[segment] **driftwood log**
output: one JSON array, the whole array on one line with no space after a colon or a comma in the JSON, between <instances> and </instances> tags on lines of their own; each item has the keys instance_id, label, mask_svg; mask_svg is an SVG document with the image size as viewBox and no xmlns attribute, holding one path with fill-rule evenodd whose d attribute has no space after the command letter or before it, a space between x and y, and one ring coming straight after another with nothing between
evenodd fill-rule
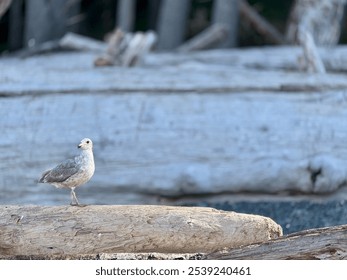
<instances>
[{"instance_id":1,"label":"driftwood log","mask_svg":"<svg viewBox=\"0 0 347 280\"><path fill-rule=\"evenodd\" d=\"M341 21L346 0L320 0L316 1L304 0L296 0L293 5L288 26L287 35L288 41L299 43L303 48L304 52L303 58L300 62L308 72L325 73L325 68L317 49L316 45L336 45L340 37Z\"/></svg>"},{"instance_id":2,"label":"driftwood log","mask_svg":"<svg viewBox=\"0 0 347 280\"><path fill-rule=\"evenodd\" d=\"M116 29L109 35L108 46L107 50L102 54L95 59L94 64L96 66L110 66L114 65L127 67L134 66L138 64L142 61L142 57L150 51L152 50L156 42L157 38L156 34L151 31L146 32L124 33L120 29Z\"/></svg>"},{"instance_id":3,"label":"driftwood log","mask_svg":"<svg viewBox=\"0 0 347 280\"><path fill-rule=\"evenodd\" d=\"M182 208L143 206L88 206L84 208L64 207L12 206L1 206L0 223L0 259L101 259L105 260L116 259L250 259L258 260L293 259L319 259L326 260L347 259L347 225L307 230L277 238L273 235L271 240L267 240L272 227L272 234L279 235L278 226L271 221L263 217L222 212L207 208ZM245 241L262 238L265 239L257 243L234 248L226 247L213 252L208 252L211 248L225 244L230 240L230 234L234 236L240 234L247 236ZM261 227L258 234L253 237L246 234L263 223L265 227ZM195 246L205 248L200 252L187 253L187 249ZM151 251L148 245L156 242L166 245L162 247L156 247ZM228 234L228 230L236 224L248 230L241 232L239 227ZM223 238L223 234L227 234L227 239L214 246L212 240L219 240ZM171 253L173 247L177 249L186 242L183 251ZM180 229L176 229L171 225L181 225ZM99 214L101 220L92 220ZM160 237L156 234L160 232L164 233ZM130 252L123 252L127 247ZM249 223L241 224L248 219ZM119 248L121 244L125 244L123 248ZM208 239L205 246L201 245ZM262 221L257 226L256 221ZM261 238L259 233L265 233ZM121 240L117 245L115 240ZM98 247L93 249L93 244Z\"/></svg>"},{"instance_id":4,"label":"driftwood log","mask_svg":"<svg viewBox=\"0 0 347 280\"><path fill-rule=\"evenodd\" d=\"M203 50L215 47L216 46L220 43L225 43L228 35L228 28L224 25L215 23L207 28L203 31L191 39L187 41L178 48L178 51L185 52L192 51Z\"/></svg>"},{"instance_id":5,"label":"driftwood log","mask_svg":"<svg viewBox=\"0 0 347 280\"><path fill-rule=\"evenodd\" d=\"M294 43L299 42L300 38L298 38L298 32L300 28L304 28L307 32L311 34L316 45L320 46L325 45L336 45L339 41L341 29L341 24L344 12L344 8L346 4L347 0L317 0L313 1L309 0L294 0L288 23L286 35L288 41Z\"/></svg>"},{"instance_id":6,"label":"driftwood log","mask_svg":"<svg viewBox=\"0 0 347 280\"><path fill-rule=\"evenodd\" d=\"M0 59L1 130L3 135L0 139L0 183L4 191L0 197L1 204L17 203L20 198L22 203L67 203L67 192L34 183L43 171L76 153L75 144L84 137L90 137L95 143L96 172L93 178L82 190L90 190L89 200L81 202L110 204L121 203L117 199L119 192L172 196L192 194L233 193L241 191L277 193L287 191L310 193L333 192L345 185L347 174L347 151L343 140L347 138L345 122L340 121L347 117L345 88L347 81L344 75L331 73L310 75L291 71L279 71L296 61L295 49L281 49L191 53L191 55L151 55L146 67L128 68L95 69L91 64L95 53L69 53L32 57L27 59L7 58ZM346 49L341 48L336 54L342 62ZM261 71L255 67L267 65L277 71L267 68ZM330 56L334 61L334 52ZM162 68L154 67L156 63Z\"/></svg>"},{"instance_id":7,"label":"driftwood log","mask_svg":"<svg viewBox=\"0 0 347 280\"><path fill-rule=\"evenodd\" d=\"M248 259L261 260L288 259L297 259L343 260L341 259L347 260L347 225L326 228L312 229L292 234L273 240L259 244L250 245L239 248L215 252L204 257L207 259Z\"/></svg>"},{"instance_id":8,"label":"driftwood log","mask_svg":"<svg viewBox=\"0 0 347 280\"><path fill-rule=\"evenodd\" d=\"M306 28L299 28L298 32L299 42L302 46L303 48L304 54L300 63L302 63L303 69L304 69L309 72L321 73L325 73L326 71L324 65L320 56L319 56L317 48L314 42L314 40L310 32L308 32Z\"/></svg>"},{"instance_id":9,"label":"driftwood log","mask_svg":"<svg viewBox=\"0 0 347 280\"><path fill-rule=\"evenodd\" d=\"M250 79L246 79L248 87L244 85L239 89L243 91L251 90L251 87L259 91L279 91L288 88L284 84L290 85L289 88L296 92L300 92L300 89L304 92L315 90L319 91L333 89L337 89L337 87L332 87L327 84L324 86L318 82L317 87L308 84L309 78L316 79L313 77L319 77L311 74L304 75L305 79L297 79L295 83L284 81L286 75L288 78L303 70L298 61L303 56L303 49L300 47L287 46L285 47L275 47L253 48L225 50L213 50L187 53L171 53L149 54L145 57L144 66L149 67L170 66L183 67L188 64L191 67L195 66L195 71L199 71L203 65L211 65L218 67L223 65L232 68L236 68L242 71L243 69L256 70L260 75L265 74L269 77L269 74L273 79L264 79L264 83L259 83L259 80ZM322 60L327 72L340 72L344 74L347 70L347 48L341 45L333 48L318 48L319 55ZM273 85L274 80L280 78L282 86L276 89ZM226 90L226 85L221 83L221 88ZM303 81L306 86L301 86ZM330 80L329 75L325 76ZM259 85L259 87L254 87L254 85ZM279 71L285 71L281 74ZM268 88L265 86L272 85ZM274 71L278 72L277 75Z\"/></svg>"},{"instance_id":10,"label":"driftwood log","mask_svg":"<svg viewBox=\"0 0 347 280\"><path fill-rule=\"evenodd\" d=\"M205 253L228 248L232 248L276 238L282 235L282 228L269 218L259 216L220 211L210 208L155 206L89 206L81 208L68 206L45 207L39 206L0 206L0 255L41 255L68 254L125 253L156 252L161 253Z\"/></svg>"},{"instance_id":11,"label":"driftwood log","mask_svg":"<svg viewBox=\"0 0 347 280\"><path fill-rule=\"evenodd\" d=\"M107 44L105 42L97 40L84 36L74 33L68 32L70 33L65 34L59 41L59 46L64 49L68 49L82 51L90 51L101 52L105 52L107 48Z\"/></svg>"}]
</instances>

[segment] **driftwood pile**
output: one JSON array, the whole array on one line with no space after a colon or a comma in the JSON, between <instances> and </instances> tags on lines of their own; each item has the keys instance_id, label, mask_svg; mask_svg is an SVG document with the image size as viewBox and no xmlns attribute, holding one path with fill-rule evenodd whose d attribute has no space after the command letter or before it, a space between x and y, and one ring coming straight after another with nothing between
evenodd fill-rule
<instances>
[{"instance_id":1,"label":"driftwood pile","mask_svg":"<svg viewBox=\"0 0 347 280\"><path fill-rule=\"evenodd\" d=\"M122 32L120 29L117 29L109 35L108 42L108 46L106 52L101 55L102 56L97 57L93 64L96 66L113 66L111 65L130 67L139 64L143 56L153 49L156 42L156 34L151 31L145 33L141 32L136 32L135 34L127 33Z\"/></svg>"}]
</instances>

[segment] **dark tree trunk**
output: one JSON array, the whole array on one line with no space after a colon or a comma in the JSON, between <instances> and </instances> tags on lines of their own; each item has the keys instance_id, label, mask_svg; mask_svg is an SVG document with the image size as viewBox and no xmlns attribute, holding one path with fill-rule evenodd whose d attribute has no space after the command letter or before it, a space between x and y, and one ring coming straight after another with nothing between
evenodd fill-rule
<instances>
[{"instance_id":1,"label":"dark tree trunk","mask_svg":"<svg viewBox=\"0 0 347 280\"><path fill-rule=\"evenodd\" d=\"M213 23L224 24L228 31L227 34L227 38L219 47L223 48L228 47L236 47L237 45L238 32L239 12L239 0L215 0L214 2L212 19Z\"/></svg>"},{"instance_id":2,"label":"dark tree trunk","mask_svg":"<svg viewBox=\"0 0 347 280\"><path fill-rule=\"evenodd\" d=\"M120 0L118 1L117 12L117 27L126 32L132 32L134 29L136 6L136 0Z\"/></svg>"},{"instance_id":3,"label":"dark tree trunk","mask_svg":"<svg viewBox=\"0 0 347 280\"><path fill-rule=\"evenodd\" d=\"M149 29L154 30L155 30L158 17L160 4L162 2L159 0L149 0L148 5L149 5L148 12L148 25Z\"/></svg>"},{"instance_id":4,"label":"dark tree trunk","mask_svg":"<svg viewBox=\"0 0 347 280\"><path fill-rule=\"evenodd\" d=\"M164 50L167 49L172 49L178 47L183 41L185 36L187 20L191 4L191 0L178 0L174 1L170 0L163 0L160 8L158 24L157 25L157 31L159 35L158 42L158 49Z\"/></svg>"},{"instance_id":5,"label":"dark tree trunk","mask_svg":"<svg viewBox=\"0 0 347 280\"><path fill-rule=\"evenodd\" d=\"M22 12L23 4L23 0L14 0L10 9L10 15L9 36L9 49L11 50L15 50L20 49L23 45L23 10Z\"/></svg>"}]
</instances>

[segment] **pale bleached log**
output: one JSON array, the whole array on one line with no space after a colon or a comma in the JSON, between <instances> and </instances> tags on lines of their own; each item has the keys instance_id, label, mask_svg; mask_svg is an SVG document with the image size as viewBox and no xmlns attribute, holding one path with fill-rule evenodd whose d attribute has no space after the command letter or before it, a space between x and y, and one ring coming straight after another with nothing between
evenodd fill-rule
<instances>
[{"instance_id":1,"label":"pale bleached log","mask_svg":"<svg viewBox=\"0 0 347 280\"><path fill-rule=\"evenodd\" d=\"M178 48L178 51L185 52L202 50L206 49L211 48L224 41L226 41L228 30L228 29L225 25L219 24L213 24L197 35L191 39L187 41L182 45Z\"/></svg>"},{"instance_id":2,"label":"pale bleached log","mask_svg":"<svg viewBox=\"0 0 347 280\"><path fill-rule=\"evenodd\" d=\"M239 248L230 249L226 248L212 253L159 253L155 252L147 253L111 253L89 254L51 254L31 255L33 254L19 255L0 255L0 259L72 259L95 260L189 260L224 260L228 259L241 260L307 260L311 259L318 260L347 260L347 225L332 227L307 230L260 243L243 246Z\"/></svg>"},{"instance_id":3,"label":"pale bleached log","mask_svg":"<svg viewBox=\"0 0 347 280\"><path fill-rule=\"evenodd\" d=\"M271 71L272 70L281 71L285 70L296 71L302 71L302 67L298 65L298 58L302 56L302 47L294 46L284 46L282 47L273 47L251 48L224 50L213 50L192 52L188 54L180 53L150 53L144 57L143 65L150 67L182 65L189 63L194 63L218 65L227 65L230 67L236 67L250 69L254 69ZM317 50L327 71L330 72L346 72L347 70L347 46L340 45L333 48L325 47L318 47Z\"/></svg>"},{"instance_id":4,"label":"pale bleached log","mask_svg":"<svg viewBox=\"0 0 347 280\"><path fill-rule=\"evenodd\" d=\"M93 178L83 189L90 192L82 198L82 203L114 203L120 199L119 192L175 196L190 194L233 193L241 191L275 193L289 191L309 193L323 193L337 191L347 180L347 151L343 141L347 137L345 125L341 120L347 117L345 89L347 85L345 76L328 73L323 75L275 71L264 71L236 68L225 65L211 65L207 67L202 63L183 63L178 66L138 68L95 69L89 64L94 55L73 52L34 57L28 59L4 58L0 60L0 92L2 96L0 106L2 138L0 136L0 183L4 190L0 197L0 203L18 203L18 198L27 203L68 203L68 193L51 187L34 183L42 172L76 153L76 144L84 137L90 137L95 143L96 172Z\"/></svg>"},{"instance_id":5,"label":"pale bleached log","mask_svg":"<svg viewBox=\"0 0 347 280\"><path fill-rule=\"evenodd\" d=\"M347 225L341 225L343 226L338 226L326 228L312 229L292 234L270 241L234 249L229 249L209 254L203 257L205 259L235 259L239 260L243 259L250 260L287 260L292 259L299 260L303 259L304 260L312 259L319 260L347 260Z\"/></svg>"},{"instance_id":6,"label":"pale bleached log","mask_svg":"<svg viewBox=\"0 0 347 280\"><path fill-rule=\"evenodd\" d=\"M35 44L34 46L20 50L20 51L16 52L17 55L23 58L40 54L53 52L59 50L75 50L79 51L100 52L104 52L107 48L107 44L101 41L97 40L81 35L71 32L67 32L61 39L57 40L47 41L39 44Z\"/></svg>"},{"instance_id":7,"label":"pale bleached log","mask_svg":"<svg viewBox=\"0 0 347 280\"><path fill-rule=\"evenodd\" d=\"M81 35L74 33L69 32L62 37L59 42L60 47L68 49L76 50L81 51L89 51L102 52L106 51L107 48L107 44L101 41L97 40Z\"/></svg>"},{"instance_id":8,"label":"pale bleached log","mask_svg":"<svg viewBox=\"0 0 347 280\"><path fill-rule=\"evenodd\" d=\"M140 252L181 253L212 252L226 247L231 248L268 240L282 235L282 228L269 218L260 216L221 211L210 208L157 206L108 206L88 206L83 208L67 206L48 207L36 206L0 206L0 255L81 254L108 253L136 253Z\"/></svg>"},{"instance_id":9,"label":"pale bleached log","mask_svg":"<svg viewBox=\"0 0 347 280\"><path fill-rule=\"evenodd\" d=\"M157 38L156 34L152 31L145 32L125 33L119 29L116 29L109 37L108 47L106 51L97 57L94 61L94 66L110 66L115 65L120 66L129 67L137 65L141 62L144 55L151 51L155 43Z\"/></svg>"},{"instance_id":10,"label":"pale bleached log","mask_svg":"<svg viewBox=\"0 0 347 280\"><path fill-rule=\"evenodd\" d=\"M108 35L108 40L107 38L108 44L107 49L98 56L96 57L94 61L94 65L98 67L103 66L122 65L122 56L133 35L129 33L125 34L122 30L118 29L116 29Z\"/></svg>"},{"instance_id":11,"label":"pale bleached log","mask_svg":"<svg viewBox=\"0 0 347 280\"><path fill-rule=\"evenodd\" d=\"M314 2L306 0L297 0L294 3L289 22L287 34L287 38L293 42L297 42L303 47L304 55L299 61L308 72L322 73L326 72L324 65L315 45L337 45L340 35L341 21L346 0L319 0Z\"/></svg>"},{"instance_id":12,"label":"pale bleached log","mask_svg":"<svg viewBox=\"0 0 347 280\"><path fill-rule=\"evenodd\" d=\"M335 45L339 42L341 28L341 24L344 12L344 8L346 4L347 0L295 0L293 3L292 9L290 14L287 28L286 37L289 42L296 43L300 40L298 33L299 29L304 25L308 33L311 34L316 45L320 46L325 45Z\"/></svg>"},{"instance_id":13,"label":"pale bleached log","mask_svg":"<svg viewBox=\"0 0 347 280\"><path fill-rule=\"evenodd\" d=\"M302 65L308 72L321 73L325 73L326 71L324 65L320 56L319 55L318 51L311 33L308 32L306 28L299 28L298 32L299 42L302 46L303 48L304 54L301 61L304 64Z\"/></svg>"},{"instance_id":14,"label":"pale bleached log","mask_svg":"<svg viewBox=\"0 0 347 280\"><path fill-rule=\"evenodd\" d=\"M114 69L110 72L97 71L90 66L96 55L92 53L78 53L74 52L53 54L49 56L36 57L26 60L15 58L8 58L0 60L0 66L2 67L0 89L2 95L14 95L26 93L70 92L97 91L111 91L115 93L130 92L144 92L148 91L163 92L199 92L210 93L214 92L265 91L275 92L287 90L295 91L334 90L346 87L347 82L344 76L331 73L324 75L304 75L293 71L284 73L277 70L290 68L291 63L297 64L296 56L301 53L300 49L286 48L282 51L270 48L239 51L209 51L187 54L149 55L149 59L145 58L145 67L125 70L121 69ZM347 53L343 48L334 56L332 51L331 56L338 64L338 58ZM26 78L31 73L36 73L30 76L30 83L26 82ZM159 71L153 66L165 66ZM22 69L26 76L19 73L18 68ZM62 69L71 71L68 76ZM190 82L176 82L180 80L186 81L188 77ZM268 71L259 71L263 67ZM212 64L206 68L206 63ZM325 50L328 56L329 50ZM252 60L259 55L258 59ZM268 66L264 65L267 60ZM281 57L288 54L286 58ZM42 83L43 78L46 82ZM12 81L16 81L15 85Z\"/></svg>"},{"instance_id":15,"label":"pale bleached log","mask_svg":"<svg viewBox=\"0 0 347 280\"><path fill-rule=\"evenodd\" d=\"M144 55L151 51L156 42L157 38L156 34L154 32L150 31L145 33L139 32L135 33L132 39L129 43L127 48L126 49L122 58L122 66L134 66L138 64L143 61L142 60Z\"/></svg>"}]
</instances>

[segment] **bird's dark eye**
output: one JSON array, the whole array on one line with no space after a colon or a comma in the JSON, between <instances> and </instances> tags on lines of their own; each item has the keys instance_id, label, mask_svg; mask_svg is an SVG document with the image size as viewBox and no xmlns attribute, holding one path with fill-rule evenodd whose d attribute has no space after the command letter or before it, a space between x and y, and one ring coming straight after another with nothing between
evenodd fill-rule
<instances>
[{"instance_id":1,"label":"bird's dark eye","mask_svg":"<svg viewBox=\"0 0 347 280\"><path fill-rule=\"evenodd\" d=\"M85 142L88 144L91 142L89 140Z\"/></svg>"}]
</instances>

